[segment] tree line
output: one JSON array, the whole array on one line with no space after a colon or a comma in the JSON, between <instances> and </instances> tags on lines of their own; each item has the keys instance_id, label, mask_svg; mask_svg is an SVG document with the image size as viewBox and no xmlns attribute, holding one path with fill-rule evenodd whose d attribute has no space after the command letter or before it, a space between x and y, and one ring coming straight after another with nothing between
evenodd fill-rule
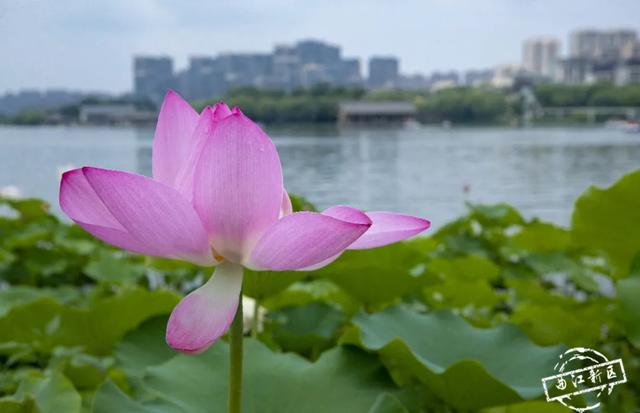
<instances>
[{"instance_id":1,"label":"tree line","mask_svg":"<svg viewBox=\"0 0 640 413\"><path fill-rule=\"evenodd\" d=\"M488 87L458 87L432 91L403 91L397 90L369 91L359 88L336 87L320 84L308 89L299 89L291 91L261 89L250 87L236 88L215 99L193 102L194 107L200 109L222 99L231 106L239 106L246 115L257 121L268 124L289 123L336 123L339 103L343 101L366 100L399 100L413 102L417 109L417 120L424 123L440 123L446 121L461 124L511 124L517 122L522 109L522 98L518 91L497 89ZM547 107L640 106L640 85L620 86L604 83L589 85L565 85L549 84L533 86L532 90L539 106ZM80 104L66 106L50 111L27 110L13 117L0 117L0 123L23 124L44 124L50 114L55 113L71 119L77 114Z\"/></svg>"}]
</instances>

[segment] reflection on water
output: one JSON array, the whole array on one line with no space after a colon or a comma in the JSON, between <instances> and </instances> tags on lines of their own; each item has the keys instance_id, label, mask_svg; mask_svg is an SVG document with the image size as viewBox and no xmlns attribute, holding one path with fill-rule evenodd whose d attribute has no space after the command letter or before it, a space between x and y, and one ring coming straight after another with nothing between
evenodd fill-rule
<instances>
[{"instance_id":1,"label":"reflection on water","mask_svg":"<svg viewBox=\"0 0 640 413\"><path fill-rule=\"evenodd\" d=\"M429 217L439 226L461 214L466 200L487 203L505 201L513 204L530 217L536 216L563 224L569 224L573 201L589 184L608 185L622 174L640 166L640 135L626 134L614 130L561 128L520 130L516 129L465 128L446 130L434 128L411 130L355 130L337 131L333 129L311 130L270 130L281 156L287 190L304 195L321 208L337 204L348 204L367 209L404 211ZM147 175L151 173L151 129L72 128L60 127L25 128L1 127L0 132L0 186L15 185L26 195L44 197L57 207L58 169L70 166L91 165L139 172Z\"/></svg>"}]
</instances>

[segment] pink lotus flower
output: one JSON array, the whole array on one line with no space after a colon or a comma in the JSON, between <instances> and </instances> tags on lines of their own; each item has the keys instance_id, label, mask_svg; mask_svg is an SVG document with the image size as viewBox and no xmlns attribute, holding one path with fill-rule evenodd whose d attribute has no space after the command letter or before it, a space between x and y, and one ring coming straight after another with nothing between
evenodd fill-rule
<instances>
[{"instance_id":1,"label":"pink lotus flower","mask_svg":"<svg viewBox=\"0 0 640 413\"><path fill-rule=\"evenodd\" d=\"M260 128L237 109L231 110L222 102L204 109L199 115L177 94L170 91L166 96L160 112L153 144L153 179L133 173L88 167L71 170L63 175L60 191L60 207L76 223L99 239L116 246L136 253L184 260L204 266L218 266L215 274L204 285L187 295L174 309L168 323L166 339L170 347L188 353L198 353L207 348L229 328L236 311L242 284L242 266L256 270L301 270L319 268L333 261L346 249L365 249L390 244L420 233L429 227L429 221L411 216L386 212L365 212L346 206L336 206L321 212L292 212L291 200L284 188L281 164L274 144Z\"/></svg>"}]
</instances>

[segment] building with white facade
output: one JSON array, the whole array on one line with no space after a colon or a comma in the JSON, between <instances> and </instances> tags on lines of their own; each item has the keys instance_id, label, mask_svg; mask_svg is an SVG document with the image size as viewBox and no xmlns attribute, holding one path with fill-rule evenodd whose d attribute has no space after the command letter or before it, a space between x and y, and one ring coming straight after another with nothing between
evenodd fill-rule
<instances>
[{"instance_id":1,"label":"building with white facade","mask_svg":"<svg viewBox=\"0 0 640 413\"><path fill-rule=\"evenodd\" d=\"M523 45L523 51L522 62L523 68L531 74L549 79L557 79L560 49L560 43L557 39L549 37L541 37L526 40Z\"/></svg>"}]
</instances>

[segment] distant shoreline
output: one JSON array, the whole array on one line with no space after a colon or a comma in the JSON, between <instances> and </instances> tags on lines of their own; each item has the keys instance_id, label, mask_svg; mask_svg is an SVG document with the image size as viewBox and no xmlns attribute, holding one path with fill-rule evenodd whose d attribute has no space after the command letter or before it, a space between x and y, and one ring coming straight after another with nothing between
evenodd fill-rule
<instances>
[{"instance_id":1,"label":"distant shoreline","mask_svg":"<svg viewBox=\"0 0 640 413\"><path fill-rule=\"evenodd\" d=\"M637 120L640 116L640 84L620 87L605 83L584 86L576 86L545 84L522 89L503 89L476 87L460 87L443 89L435 91L413 91L391 90L366 91L361 89L335 88L325 85L293 91L269 90L246 88L231 90L219 99L191 102L197 110L221 100L232 106L240 107L242 112L257 122L267 125L311 124L326 125L338 123L341 119L340 108L348 102L357 102L356 106L387 106L391 111L394 105L410 105L414 108L409 117L413 121L423 125L467 125L512 126L532 124L580 125L589 124L600 124L610 120ZM154 125L158 109L148 102L131 100L103 101L94 99L54 109L42 110L28 110L13 116L0 116L0 124L27 125L50 124L75 124L145 126ZM370 117L376 123L384 124L387 114ZM394 120L406 120L397 116Z\"/></svg>"}]
</instances>

